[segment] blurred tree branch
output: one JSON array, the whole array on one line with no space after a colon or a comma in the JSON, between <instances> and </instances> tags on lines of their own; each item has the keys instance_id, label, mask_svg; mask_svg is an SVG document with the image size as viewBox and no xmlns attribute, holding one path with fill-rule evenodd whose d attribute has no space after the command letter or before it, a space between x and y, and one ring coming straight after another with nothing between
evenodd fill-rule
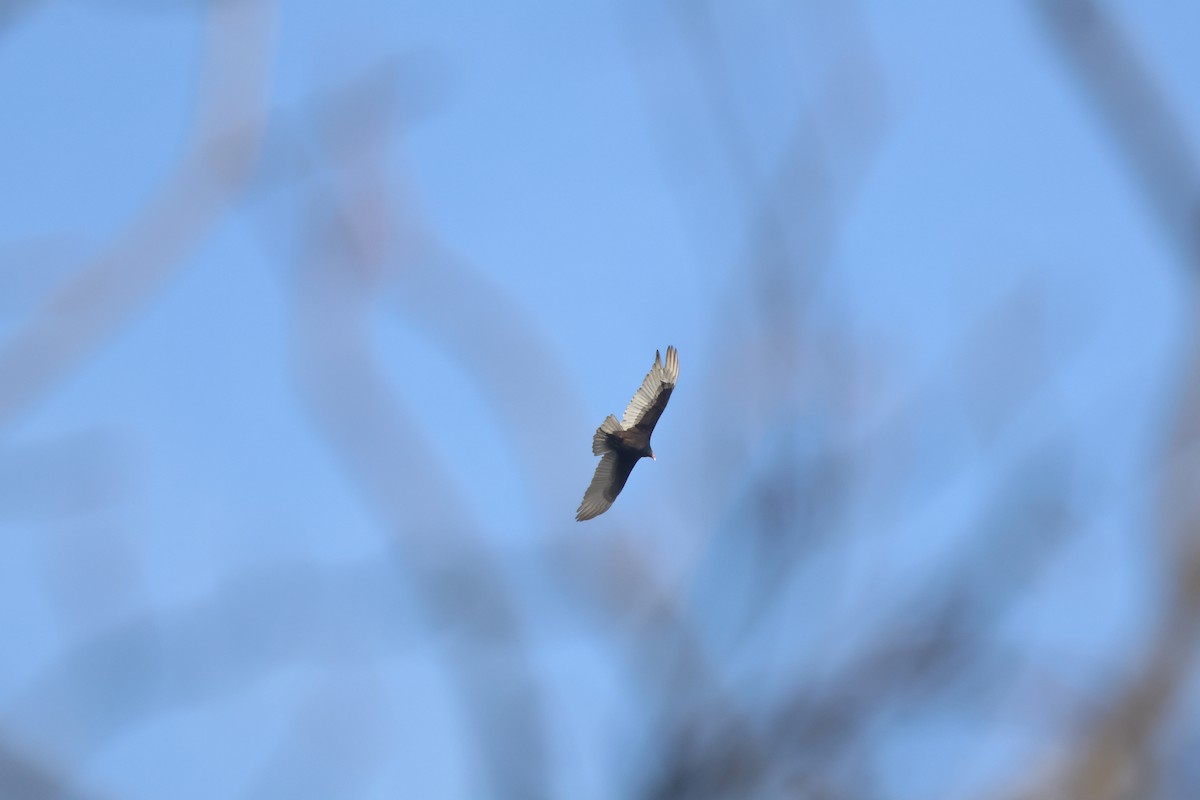
<instances>
[{"instance_id":1,"label":"blurred tree branch","mask_svg":"<svg viewBox=\"0 0 1200 800\"><path fill-rule=\"evenodd\" d=\"M207 16L206 48L201 73L196 123L191 143L173 174L167 177L158 193L102 253L61 284L23 326L0 345L0 431L47 394L149 300L218 221L238 195L255 162L265 116L265 97L276 17L275 0L230 0L212 4Z\"/></svg>"}]
</instances>

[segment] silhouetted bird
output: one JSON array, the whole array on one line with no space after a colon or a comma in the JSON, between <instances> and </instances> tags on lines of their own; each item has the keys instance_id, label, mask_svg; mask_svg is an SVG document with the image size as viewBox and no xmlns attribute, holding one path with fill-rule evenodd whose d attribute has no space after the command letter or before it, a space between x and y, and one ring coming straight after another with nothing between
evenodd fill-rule
<instances>
[{"instance_id":1,"label":"silhouetted bird","mask_svg":"<svg viewBox=\"0 0 1200 800\"><path fill-rule=\"evenodd\" d=\"M678 354L673 346L668 346L665 364L657 350L653 366L627 407L620 422L612 415L608 416L594 434L592 447L594 455L602 455L600 463L577 511L576 521L589 520L608 510L624 486L635 464L642 457L655 458L650 445L650 438L654 428L667 404L678 378Z\"/></svg>"}]
</instances>

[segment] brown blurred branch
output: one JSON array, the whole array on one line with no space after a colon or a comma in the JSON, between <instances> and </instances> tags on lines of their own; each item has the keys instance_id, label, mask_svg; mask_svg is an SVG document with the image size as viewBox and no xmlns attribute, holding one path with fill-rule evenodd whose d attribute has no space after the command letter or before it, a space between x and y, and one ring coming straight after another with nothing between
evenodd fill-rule
<instances>
[{"instance_id":1,"label":"brown blurred branch","mask_svg":"<svg viewBox=\"0 0 1200 800\"><path fill-rule=\"evenodd\" d=\"M238 194L255 161L265 115L265 94L275 23L275 0L231 0L210 4L207 39L202 63L196 128L176 170L141 212L104 252L61 285L19 330L0 344L0 431L39 400L140 310L223 215Z\"/></svg>"},{"instance_id":2,"label":"brown blurred branch","mask_svg":"<svg viewBox=\"0 0 1200 800\"><path fill-rule=\"evenodd\" d=\"M1200 636L1200 520L1194 505L1196 471L1193 454L1199 445L1196 404L1200 397L1200 338L1192 337L1190 363L1162 477L1160 516L1165 528L1162 538L1163 616L1129 681L1046 786L1033 786L1022 797L1067 797L1082 800L1103 800L1152 796L1160 779L1150 767L1151 751L1179 697L1188 689ZM1036 0L1034 4L1050 35L1092 101L1138 181L1150 211L1180 255L1189 278L1200 268L1200 172L1182 125L1123 29L1105 6L1092 0Z\"/></svg>"},{"instance_id":3,"label":"brown blurred branch","mask_svg":"<svg viewBox=\"0 0 1200 800\"><path fill-rule=\"evenodd\" d=\"M1120 153L1134 173L1151 212L1192 272L1200 269L1200 171L1187 132L1124 30L1106 6L1093 0L1031 0L1054 44L1078 79L1080 87L1095 106L1103 127L1113 136Z\"/></svg>"},{"instance_id":4,"label":"brown blurred branch","mask_svg":"<svg viewBox=\"0 0 1200 800\"><path fill-rule=\"evenodd\" d=\"M79 764L114 740L156 717L262 683L277 670L291 665L342 666L371 662L427 644L403 581L409 570L397 552L386 550L363 560L336 566L289 561L246 570L227 578L193 604L132 617L89 636L77 637L2 707L5 724L18 732L34 752L54 752L68 764Z\"/></svg>"},{"instance_id":5,"label":"brown blurred branch","mask_svg":"<svg viewBox=\"0 0 1200 800\"><path fill-rule=\"evenodd\" d=\"M501 797L534 798L548 794L548 763L539 689L526 655L526 635L497 558L485 543L453 483L438 462L438 453L416 422L419 417L392 388L372 353L369 315L395 253L405 251L410 222L392 201L385 156L394 130L375 108L362 116L339 120L354 148L333 151L336 183L314 190L294 304L295 362L302 392L315 424L362 493L365 502L404 553L404 563L430 628L444 636L443 661L461 700L489 790ZM422 397L428 387L412 386ZM375 97L375 102L391 102L393 98Z\"/></svg>"},{"instance_id":6,"label":"brown blurred branch","mask_svg":"<svg viewBox=\"0 0 1200 800\"><path fill-rule=\"evenodd\" d=\"M107 796L83 790L63 776L60 769L43 765L16 750L6 741L0 738L0 796L22 800L61 800L66 797L75 800L99 800Z\"/></svg>"}]
</instances>

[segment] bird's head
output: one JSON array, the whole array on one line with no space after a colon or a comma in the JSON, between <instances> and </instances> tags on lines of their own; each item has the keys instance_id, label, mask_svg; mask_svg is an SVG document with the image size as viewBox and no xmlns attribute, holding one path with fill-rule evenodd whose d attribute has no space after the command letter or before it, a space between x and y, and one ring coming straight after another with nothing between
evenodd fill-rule
<instances>
[{"instance_id":1,"label":"bird's head","mask_svg":"<svg viewBox=\"0 0 1200 800\"><path fill-rule=\"evenodd\" d=\"M643 456L651 458L651 460L656 460L653 452L649 444L647 444L643 452Z\"/></svg>"}]
</instances>

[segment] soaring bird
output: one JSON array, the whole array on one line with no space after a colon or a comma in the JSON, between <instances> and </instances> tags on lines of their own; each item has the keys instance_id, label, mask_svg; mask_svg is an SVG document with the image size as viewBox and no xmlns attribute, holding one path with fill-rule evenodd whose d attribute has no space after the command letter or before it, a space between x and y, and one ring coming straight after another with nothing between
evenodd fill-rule
<instances>
[{"instance_id":1,"label":"soaring bird","mask_svg":"<svg viewBox=\"0 0 1200 800\"><path fill-rule=\"evenodd\" d=\"M593 454L603 456L577 511L577 522L591 519L608 510L624 486L636 462L643 457L655 458L650 443L650 437L670 398L678 377L678 358L676 349L669 345L664 363L658 351L651 369L628 405L620 422L612 414L607 417L594 434L592 446Z\"/></svg>"}]
</instances>

